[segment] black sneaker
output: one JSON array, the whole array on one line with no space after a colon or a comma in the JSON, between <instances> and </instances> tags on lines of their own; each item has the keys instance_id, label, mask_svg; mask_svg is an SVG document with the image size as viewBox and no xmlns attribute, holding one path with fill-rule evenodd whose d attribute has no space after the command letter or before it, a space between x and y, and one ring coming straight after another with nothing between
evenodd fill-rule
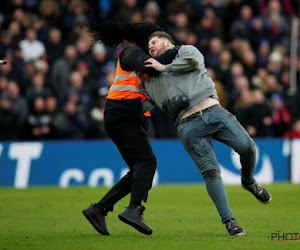
<instances>
[{"instance_id":1,"label":"black sneaker","mask_svg":"<svg viewBox=\"0 0 300 250\"><path fill-rule=\"evenodd\" d=\"M142 216L145 209L146 208L141 205L142 206L136 206L130 205L129 207L125 208L125 210L118 215L118 218L125 223L133 227L140 232L144 234L151 235L153 231L144 221Z\"/></svg>"},{"instance_id":2,"label":"black sneaker","mask_svg":"<svg viewBox=\"0 0 300 250\"><path fill-rule=\"evenodd\" d=\"M105 217L107 214L107 213L104 209L100 209L96 207L93 205L91 205L91 206L82 211L84 215L87 219L98 232L103 235L110 235L110 233L107 228Z\"/></svg>"},{"instance_id":3,"label":"black sneaker","mask_svg":"<svg viewBox=\"0 0 300 250\"><path fill-rule=\"evenodd\" d=\"M272 196L271 195L266 189L261 186L255 181L252 184L248 185L246 185L242 184L243 188L247 190L253 194L256 198L256 199L265 204L267 204L272 200Z\"/></svg>"},{"instance_id":4,"label":"black sneaker","mask_svg":"<svg viewBox=\"0 0 300 250\"><path fill-rule=\"evenodd\" d=\"M231 219L225 223L226 227L227 230L230 236L242 236L246 235L246 233L239 225L236 220L232 218L233 219Z\"/></svg>"}]
</instances>

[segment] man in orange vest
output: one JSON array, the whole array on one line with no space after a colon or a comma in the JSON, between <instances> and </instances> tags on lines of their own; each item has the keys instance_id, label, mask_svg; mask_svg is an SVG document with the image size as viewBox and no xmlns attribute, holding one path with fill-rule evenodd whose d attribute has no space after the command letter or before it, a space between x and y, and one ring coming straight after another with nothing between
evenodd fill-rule
<instances>
[{"instance_id":1,"label":"man in orange vest","mask_svg":"<svg viewBox=\"0 0 300 250\"><path fill-rule=\"evenodd\" d=\"M125 40L129 42L134 42L136 46L130 46L120 52L118 60L116 78L107 95L104 115L106 132L118 148L123 158L129 167L129 172L117 183L110 190L98 203L92 205L83 211L84 215L98 232L103 235L110 235L106 225L105 217L109 211L113 211L114 204L131 192L130 204L123 212L118 215L119 219L144 234L151 235L153 231L145 222L142 216L145 208L141 203L147 201L148 193L152 186L152 183L156 168L156 159L148 139L145 126L142 104L146 98L144 94L140 93L140 81L136 71L148 74L153 76L159 74L155 69L144 67L144 61L151 57L141 48L145 48L149 36L155 31L162 29L158 26L151 23L122 25L109 22L104 23L94 22L90 15L90 29L95 39L101 41L106 45L115 46ZM156 58L155 59L163 63L170 63L175 57L178 50L175 48Z\"/></svg>"}]
</instances>

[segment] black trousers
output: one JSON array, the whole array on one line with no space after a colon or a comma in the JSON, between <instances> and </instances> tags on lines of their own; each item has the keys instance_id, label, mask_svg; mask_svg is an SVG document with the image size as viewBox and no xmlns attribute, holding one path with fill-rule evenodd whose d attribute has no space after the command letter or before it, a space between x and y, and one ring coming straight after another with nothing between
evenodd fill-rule
<instances>
[{"instance_id":1,"label":"black trousers","mask_svg":"<svg viewBox=\"0 0 300 250\"><path fill-rule=\"evenodd\" d=\"M111 107L110 104L116 102L122 102L125 104L121 107L126 107L129 109L120 109L117 107L111 108L105 108L105 128L107 133L118 148L124 160L129 167L129 171L120 181L116 183L102 199L98 203L99 207L104 208L108 211L112 211L114 204L131 192L131 197L130 204L140 205L142 201L147 202L148 192L152 188L152 183L156 168L156 158L153 152L145 129L143 115L140 100L136 98L136 100L111 101L105 104L109 107Z\"/></svg>"}]
</instances>

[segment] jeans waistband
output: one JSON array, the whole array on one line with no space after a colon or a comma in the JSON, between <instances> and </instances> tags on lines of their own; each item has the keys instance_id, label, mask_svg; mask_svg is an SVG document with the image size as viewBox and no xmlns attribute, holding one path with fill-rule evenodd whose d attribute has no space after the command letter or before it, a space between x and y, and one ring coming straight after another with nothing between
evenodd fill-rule
<instances>
[{"instance_id":1,"label":"jeans waistband","mask_svg":"<svg viewBox=\"0 0 300 250\"><path fill-rule=\"evenodd\" d=\"M180 124L187 122L199 116L208 111L220 106L219 104L215 104L211 106L202 110L196 112L192 114L191 115L179 120L176 125L177 127Z\"/></svg>"}]
</instances>

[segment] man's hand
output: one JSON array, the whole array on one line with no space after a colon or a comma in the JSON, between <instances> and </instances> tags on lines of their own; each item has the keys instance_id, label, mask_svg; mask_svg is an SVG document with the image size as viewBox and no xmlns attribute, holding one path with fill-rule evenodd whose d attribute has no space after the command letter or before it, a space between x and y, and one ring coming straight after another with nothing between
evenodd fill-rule
<instances>
[{"instance_id":1,"label":"man's hand","mask_svg":"<svg viewBox=\"0 0 300 250\"><path fill-rule=\"evenodd\" d=\"M166 66L160 63L156 60L153 58L149 58L149 59L145 61L145 67L151 67L157 70L158 71L162 72L166 72Z\"/></svg>"}]
</instances>

